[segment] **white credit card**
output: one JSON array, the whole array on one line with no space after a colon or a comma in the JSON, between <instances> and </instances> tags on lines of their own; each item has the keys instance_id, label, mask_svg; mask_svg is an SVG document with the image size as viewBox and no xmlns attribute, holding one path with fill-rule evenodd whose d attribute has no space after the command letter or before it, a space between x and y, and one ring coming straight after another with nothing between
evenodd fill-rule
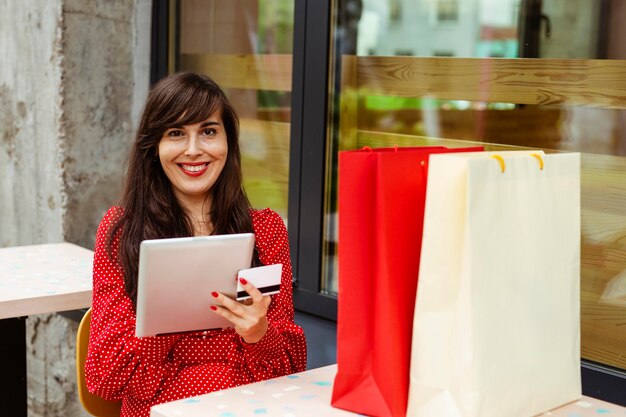
<instances>
[{"instance_id":1,"label":"white credit card","mask_svg":"<svg viewBox=\"0 0 626 417\"><path fill-rule=\"evenodd\" d=\"M262 294L267 295L278 293L280 289L282 269L282 264L273 264L275 265L270 265L251 268L239 270L237 284L237 300L244 300L250 298L249 294L244 289L239 280L239 278L243 278L257 288Z\"/></svg>"}]
</instances>

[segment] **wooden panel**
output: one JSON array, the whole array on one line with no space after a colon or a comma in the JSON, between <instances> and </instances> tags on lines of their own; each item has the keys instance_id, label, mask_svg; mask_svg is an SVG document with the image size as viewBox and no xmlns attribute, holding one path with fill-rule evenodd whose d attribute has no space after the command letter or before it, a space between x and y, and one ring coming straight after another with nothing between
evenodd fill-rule
<instances>
[{"instance_id":1,"label":"wooden panel","mask_svg":"<svg viewBox=\"0 0 626 417\"><path fill-rule=\"evenodd\" d=\"M626 296L626 158L607 155L583 154L581 183L582 225L581 293L582 311L582 357L595 361L626 369Z\"/></svg>"},{"instance_id":2,"label":"wooden panel","mask_svg":"<svg viewBox=\"0 0 626 417\"><path fill-rule=\"evenodd\" d=\"M213 55L205 54L181 54L180 59L180 67L188 70L202 72L213 78L221 87L258 90L291 91L292 63L292 55L286 54L233 55L219 54Z\"/></svg>"},{"instance_id":3,"label":"wooden panel","mask_svg":"<svg viewBox=\"0 0 626 417\"><path fill-rule=\"evenodd\" d=\"M369 94L375 94L405 97L425 97L455 100L501 102L524 104L600 107L626 109L626 61L608 60L577 60L547 59L453 58L386 57L358 57L358 86Z\"/></svg>"},{"instance_id":4,"label":"wooden panel","mask_svg":"<svg viewBox=\"0 0 626 417\"><path fill-rule=\"evenodd\" d=\"M245 188L253 206L260 208L270 207L286 219L287 215L288 194L290 127L289 123L263 121L251 119L241 119L240 143L242 156L242 168Z\"/></svg>"},{"instance_id":5,"label":"wooden panel","mask_svg":"<svg viewBox=\"0 0 626 417\"><path fill-rule=\"evenodd\" d=\"M626 325L626 302L624 298L613 303L602 302L593 294L586 292L582 292L581 297L583 313L581 334L582 340L582 357L598 362L624 369L626 369L626 352L624 348L626 344L626 334L623 330ZM622 280L626 280L626 274L622 275Z\"/></svg>"}]
</instances>

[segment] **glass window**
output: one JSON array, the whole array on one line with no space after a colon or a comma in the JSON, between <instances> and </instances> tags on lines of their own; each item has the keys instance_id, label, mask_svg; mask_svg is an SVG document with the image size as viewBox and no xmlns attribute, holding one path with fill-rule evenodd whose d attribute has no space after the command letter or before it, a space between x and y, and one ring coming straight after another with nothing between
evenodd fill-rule
<instances>
[{"instance_id":1,"label":"glass window","mask_svg":"<svg viewBox=\"0 0 626 417\"><path fill-rule=\"evenodd\" d=\"M434 17L434 23L439 24L456 23L458 20L458 6L459 8L458 0L437 0L435 9L433 7Z\"/></svg>"},{"instance_id":2,"label":"glass window","mask_svg":"<svg viewBox=\"0 0 626 417\"><path fill-rule=\"evenodd\" d=\"M269 207L276 211L287 221L289 162L289 148L291 113L291 93L294 5L294 0L180 0L173 2L174 15L169 18L176 23L174 57L170 62L175 63L169 71L194 71L208 74L224 89L239 115L241 124L240 137L244 186L253 206L259 208Z\"/></svg>"},{"instance_id":3,"label":"glass window","mask_svg":"<svg viewBox=\"0 0 626 417\"><path fill-rule=\"evenodd\" d=\"M469 141L482 143L489 150L517 148L540 148L550 152L561 150L582 152L582 263L581 267L582 355L584 359L626 370L626 217L626 33L621 22L626 18L626 5L618 1L576 0L471 0L464 1L424 0L340 0L336 5L334 57L331 67L334 80L331 101L334 126L327 150L324 240L323 290L331 295L337 293L336 155L339 150L364 147L432 145L463 146Z\"/></svg>"}]
</instances>

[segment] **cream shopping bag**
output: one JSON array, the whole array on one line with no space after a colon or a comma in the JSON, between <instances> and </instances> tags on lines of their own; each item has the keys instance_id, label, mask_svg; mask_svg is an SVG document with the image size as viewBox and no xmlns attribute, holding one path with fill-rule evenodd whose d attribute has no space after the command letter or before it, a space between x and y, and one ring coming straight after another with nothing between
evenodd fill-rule
<instances>
[{"instance_id":1,"label":"cream shopping bag","mask_svg":"<svg viewBox=\"0 0 626 417\"><path fill-rule=\"evenodd\" d=\"M414 320L408 417L516 417L533 416L581 397L580 367L579 296L580 261L580 155L573 153L543 155L542 151L434 155L430 156L420 269Z\"/></svg>"}]
</instances>

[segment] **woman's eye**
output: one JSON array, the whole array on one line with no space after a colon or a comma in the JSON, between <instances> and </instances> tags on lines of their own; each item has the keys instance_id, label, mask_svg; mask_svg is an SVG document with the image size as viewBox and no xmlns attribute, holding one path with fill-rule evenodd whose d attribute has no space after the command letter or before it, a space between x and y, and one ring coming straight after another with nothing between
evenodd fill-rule
<instances>
[{"instance_id":1,"label":"woman's eye","mask_svg":"<svg viewBox=\"0 0 626 417\"><path fill-rule=\"evenodd\" d=\"M206 136L214 136L216 134L216 130L211 128L206 128L208 129L204 129L203 134Z\"/></svg>"},{"instance_id":2,"label":"woman's eye","mask_svg":"<svg viewBox=\"0 0 626 417\"><path fill-rule=\"evenodd\" d=\"M172 137L179 137L183 135L183 133L181 131L177 130L173 130L168 132L167 131L167 136Z\"/></svg>"}]
</instances>

